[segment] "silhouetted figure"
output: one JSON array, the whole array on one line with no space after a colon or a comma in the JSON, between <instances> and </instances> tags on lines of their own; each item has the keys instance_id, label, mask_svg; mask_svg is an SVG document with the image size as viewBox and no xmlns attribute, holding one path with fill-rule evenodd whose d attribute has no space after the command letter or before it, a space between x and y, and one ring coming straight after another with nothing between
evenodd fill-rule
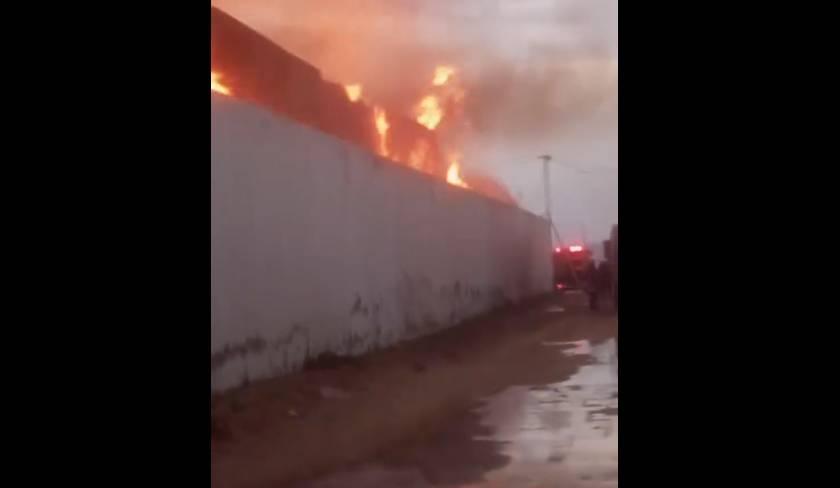
<instances>
[{"instance_id":1,"label":"silhouetted figure","mask_svg":"<svg viewBox=\"0 0 840 488\"><path fill-rule=\"evenodd\" d=\"M585 273L585 278L587 286L587 291L589 298L589 307L592 312L598 309L599 281L599 274L596 265L593 260L587 267Z\"/></svg>"},{"instance_id":2,"label":"silhouetted figure","mask_svg":"<svg viewBox=\"0 0 840 488\"><path fill-rule=\"evenodd\" d=\"M610 296L612 289L612 271L608 262L602 262L598 267L597 275L598 287L598 293L606 297Z\"/></svg>"}]
</instances>

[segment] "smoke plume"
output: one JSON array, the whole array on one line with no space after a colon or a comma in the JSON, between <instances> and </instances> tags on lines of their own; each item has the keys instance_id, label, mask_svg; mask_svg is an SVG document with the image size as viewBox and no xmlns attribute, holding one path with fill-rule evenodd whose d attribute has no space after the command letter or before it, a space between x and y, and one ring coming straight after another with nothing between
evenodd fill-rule
<instances>
[{"instance_id":1,"label":"smoke plume","mask_svg":"<svg viewBox=\"0 0 840 488\"><path fill-rule=\"evenodd\" d=\"M611 194L605 197L575 194L580 185L569 183L569 178L587 178L587 165L614 169L617 119L617 0L216 0L212 3L319 68L325 78L344 84L361 83L366 96L391 109L408 115L428 88L435 65L446 64L456 66L467 93L462 119L448 125L441 138L461 140L468 149L463 163L502 176L515 194L523 193L524 205L541 214L539 169L503 161L528 161L545 152L553 152L555 159L578 166L581 171L569 171L558 185L570 191L557 196L558 216L572 205L563 196L598 207L581 219L594 235L607 231L615 219L615 182L588 187Z\"/></svg>"}]
</instances>

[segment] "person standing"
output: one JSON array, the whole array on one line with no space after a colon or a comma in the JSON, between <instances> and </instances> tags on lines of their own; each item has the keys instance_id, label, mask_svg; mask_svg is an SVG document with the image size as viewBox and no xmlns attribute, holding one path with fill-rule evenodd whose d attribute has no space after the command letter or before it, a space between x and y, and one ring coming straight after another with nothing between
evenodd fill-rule
<instances>
[{"instance_id":1,"label":"person standing","mask_svg":"<svg viewBox=\"0 0 840 488\"><path fill-rule=\"evenodd\" d=\"M601 262L597 269L598 293L604 297L608 297L611 295L612 287L612 275L610 266L608 262Z\"/></svg>"},{"instance_id":2,"label":"person standing","mask_svg":"<svg viewBox=\"0 0 840 488\"><path fill-rule=\"evenodd\" d=\"M591 261L586 268L585 276L587 292L589 297L589 309L595 312L598 308L598 299L600 282L598 269L594 261Z\"/></svg>"}]
</instances>

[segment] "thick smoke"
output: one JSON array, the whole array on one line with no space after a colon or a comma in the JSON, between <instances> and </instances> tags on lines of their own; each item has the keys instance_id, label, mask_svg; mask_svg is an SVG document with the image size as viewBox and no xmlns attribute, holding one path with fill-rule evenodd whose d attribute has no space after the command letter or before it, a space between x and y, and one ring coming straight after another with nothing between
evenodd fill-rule
<instances>
[{"instance_id":1,"label":"thick smoke","mask_svg":"<svg viewBox=\"0 0 840 488\"><path fill-rule=\"evenodd\" d=\"M466 113L470 122L479 133L522 140L537 141L546 137L557 137L571 129L603 122L604 115L614 112L616 88L609 61L593 60L541 65L522 66L509 62L488 63L482 66L470 84Z\"/></svg>"},{"instance_id":2,"label":"thick smoke","mask_svg":"<svg viewBox=\"0 0 840 488\"><path fill-rule=\"evenodd\" d=\"M555 215L563 216L572 208L585 214L569 226L578 229L583 225L599 236L607 232L615 217L615 174L607 175L609 183L597 182L587 167L615 168L617 112L617 0L214 0L214 4L322 70L324 77L341 83L362 83L366 97L401 113L410 114L414 105L428 89L435 65L450 64L459 67L462 82L467 91L462 120L442 128L444 141L457 139L466 149L464 164L501 176L514 194L523 194L521 203L539 214L543 209L539 167L531 161L539 154L550 152L560 161L576 166L578 170L556 171L558 191ZM581 194L583 188L609 195Z\"/></svg>"},{"instance_id":3,"label":"thick smoke","mask_svg":"<svg viewBox=\"0 0 840 488\"><path fill-rule=\"evenodd\" d=\"M613 2L590 1L562 2L555 1L349 0L216 0L217 5L320 68L326 77L343 83L362 82L368 95L393 108L407 113L428 86L430 74L437 64L450 63L460 67L469 93L465 115L470 126L481 133L535 139L584 123L604 112L614 111L617 73L613 43L601 25L604 7L615 7Z\"/></svg>"}]
</instances>

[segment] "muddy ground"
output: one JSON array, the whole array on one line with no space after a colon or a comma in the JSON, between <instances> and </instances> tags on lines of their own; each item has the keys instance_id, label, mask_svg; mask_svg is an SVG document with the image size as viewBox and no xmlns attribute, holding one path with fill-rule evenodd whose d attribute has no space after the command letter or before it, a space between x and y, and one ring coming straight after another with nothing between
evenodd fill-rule
<instances>
[{"instance_id":1,"label":"muddy ground","mask_svg":"<svg viewBox=\"0 0 840 488\"><path fill-rule=\"evenodd\" d=\"M584 339L596 344L617 335L617 318L611 311L589 313L581 296L547 297L523 306L468 322L437 334L351 360L324 361L300 373L277 379L258 382L212 399L211 478L213 487L276 487L289 486L375 459L392 465L418 458L415 454L442 451L434 455L437 464L430 461L431 470L450 459L468 469L465 476L472 479L506 461L495 452L470 452L481 444L448 442L450 449L421 450L422 446L445 431L458 418L461 426L477 400L515 385L542 385L564 380L589 360L584 356L564 356L545 344ZM461 483L467 480L441 480Z\"/></svg>"}]
</instances>

